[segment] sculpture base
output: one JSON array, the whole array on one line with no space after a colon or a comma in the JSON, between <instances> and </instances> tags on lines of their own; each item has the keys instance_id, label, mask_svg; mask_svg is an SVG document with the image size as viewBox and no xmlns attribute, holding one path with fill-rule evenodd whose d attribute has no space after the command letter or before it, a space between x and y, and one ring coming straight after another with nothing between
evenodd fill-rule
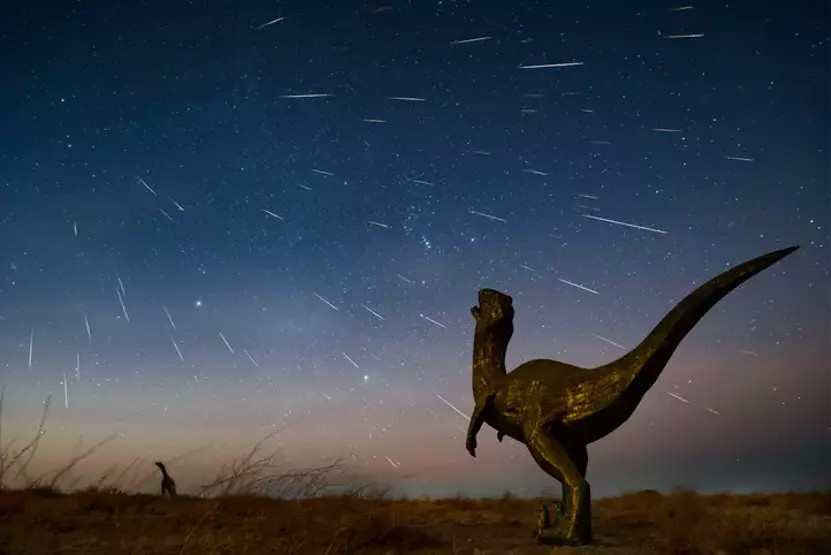
<instances>
[{"instance_id":1,"label":"sculpture base","mask_svg":"<svg viewBox=\"0 0 831 555\"><path fill-rule=\"evenodd\" d=\"M552 504L554 509L551 513L551 523L550 527L539 529L535 535L539 543L543 545L562 546L578 546L592 543L591 524L591 508L590 487L588 483L583 483L584 493L580 498L580 504L573 515L569 515L567 504L555 500ZM575 523L569 522L569 516L575 518Z\"/></svg>"},{"instance_id":2,"label":"sculpture base","mask_svg":"<svg viewBox=\"0 0 831 555\"><path fill-rule=\"evenodd\" d=\"M537 537L537 544L549 546L577 546L582 544L572 539L566 537L562 531L559 531L553 528L549 528Z\"/></svg>"}]
</instances>

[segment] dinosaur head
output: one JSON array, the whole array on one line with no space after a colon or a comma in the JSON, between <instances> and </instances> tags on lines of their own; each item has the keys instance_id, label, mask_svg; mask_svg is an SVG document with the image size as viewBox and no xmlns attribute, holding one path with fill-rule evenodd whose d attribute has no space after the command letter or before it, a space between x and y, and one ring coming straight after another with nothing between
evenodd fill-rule
<instances>
[{"instance_id":1,"label":"dinosaur head","mask_svg":"<svg viewBox=\"0 0 831 555\"><path fill-rule=\"evenodd\" d=\"M478 294L479 306L471 307L471 313L475 320L477 333L487 333L502 339L507 343L513 332L513 324L514 310L512 304L512 297L493 289L484 288L479 290Z\"/></svg>"},{"instance_id":2,"label":"dinosaur head","mask_svg":"<svg viewBox=\"0 0 831 555\"><path fill-rule=\"evenodd\" d=\"M505 358L507 347L513 333L513 324L514 310L510 296L495 290L486 288L478 290L479 305L471 308L471 313L476 322L473 344L473 358L472 371L474 397L477 403L484 402L484 398L493 391L494 383L506 375Z\"/></svg>"}]
</instances>

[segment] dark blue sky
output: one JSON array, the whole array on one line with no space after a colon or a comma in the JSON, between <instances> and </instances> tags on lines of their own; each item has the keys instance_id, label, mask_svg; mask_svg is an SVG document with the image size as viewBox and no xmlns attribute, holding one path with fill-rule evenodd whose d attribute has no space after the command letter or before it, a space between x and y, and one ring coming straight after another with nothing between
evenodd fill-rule
<instances>
[{"instance_id":1,"label":"dark blue sky","mask_svg":"<svg viewBox=\"0 0 831 555\"><path fill-rule=\"evenodd\" d=\"M114 432L121 436L78 471L95 479L109 464L170 459L200 446L204 454L175 464L182 483L195 483L278 425L290 424L273 442L289 465L342 456L357 468L410 493L536 493L551 482L516 442L498 443L486 427L475 461L463 449L466 421L436 396L470 413L471 306L483 285L513 294L517 313L508 366L534 358L553 358L588 367L610 361L637 343L684 294L730 265L793 243L803 248L727 297L690 334L629 424L592 446L589 479L596 493L680 486L738 491L828 486L831 384L829 352L829 11L823 2L603 2L575 7L549 2L246 2L59 2L6 8L0 31L0 128L0 383L7 385L3 439L34 432L45 396L54 396L40 463L46 470L67 460L82 434L88 443Z\"/></svg>"}]
</instances>

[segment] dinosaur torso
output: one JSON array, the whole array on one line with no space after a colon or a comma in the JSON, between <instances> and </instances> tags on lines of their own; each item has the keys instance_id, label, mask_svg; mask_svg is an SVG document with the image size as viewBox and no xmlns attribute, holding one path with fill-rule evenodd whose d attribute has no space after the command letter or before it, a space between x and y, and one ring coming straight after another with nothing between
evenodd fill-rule
<instances>
[{"instance_id":1,"label":"dinosaur torso","mask_svg":"<svg viewBox=\"0 0 831 555\"><path fill-rule=\"evenodd\" d=\"M490 405L485 414L485 422L499 432L519 441L524 441L523 427L531 423L536 426L557 427L563 432L568 432L569 416L575 413L575 407L580 404L578 392L599 377L596 372L551 360L539 359L526 362L500 379L493 385ZM591 403L593 408L598 409L599 405Z\"/></svg>"}]
</instances>

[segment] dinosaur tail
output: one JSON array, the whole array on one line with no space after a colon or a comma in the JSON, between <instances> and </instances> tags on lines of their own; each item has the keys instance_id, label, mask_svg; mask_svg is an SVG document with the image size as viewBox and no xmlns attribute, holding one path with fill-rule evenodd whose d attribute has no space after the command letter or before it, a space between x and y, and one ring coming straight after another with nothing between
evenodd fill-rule
<instances>
[{"instance_id":1,"label":"dinosaur tail","mask_svg":"<svg viewBox=\"0 0 831 555\"><path fill-rule=\"evenodd\" d=\"M646 393L656 381L672 355L682 340L707 312L721 299L744 282L798 249L798 245L766 254L743 263L717 276L696 289L673 308L637 347L619 359L596 369L605 374L616 374L622 378L618 384L619 390L614 403L619 412L619 418L627 419Z\"/></svg>"}]
</instances>

